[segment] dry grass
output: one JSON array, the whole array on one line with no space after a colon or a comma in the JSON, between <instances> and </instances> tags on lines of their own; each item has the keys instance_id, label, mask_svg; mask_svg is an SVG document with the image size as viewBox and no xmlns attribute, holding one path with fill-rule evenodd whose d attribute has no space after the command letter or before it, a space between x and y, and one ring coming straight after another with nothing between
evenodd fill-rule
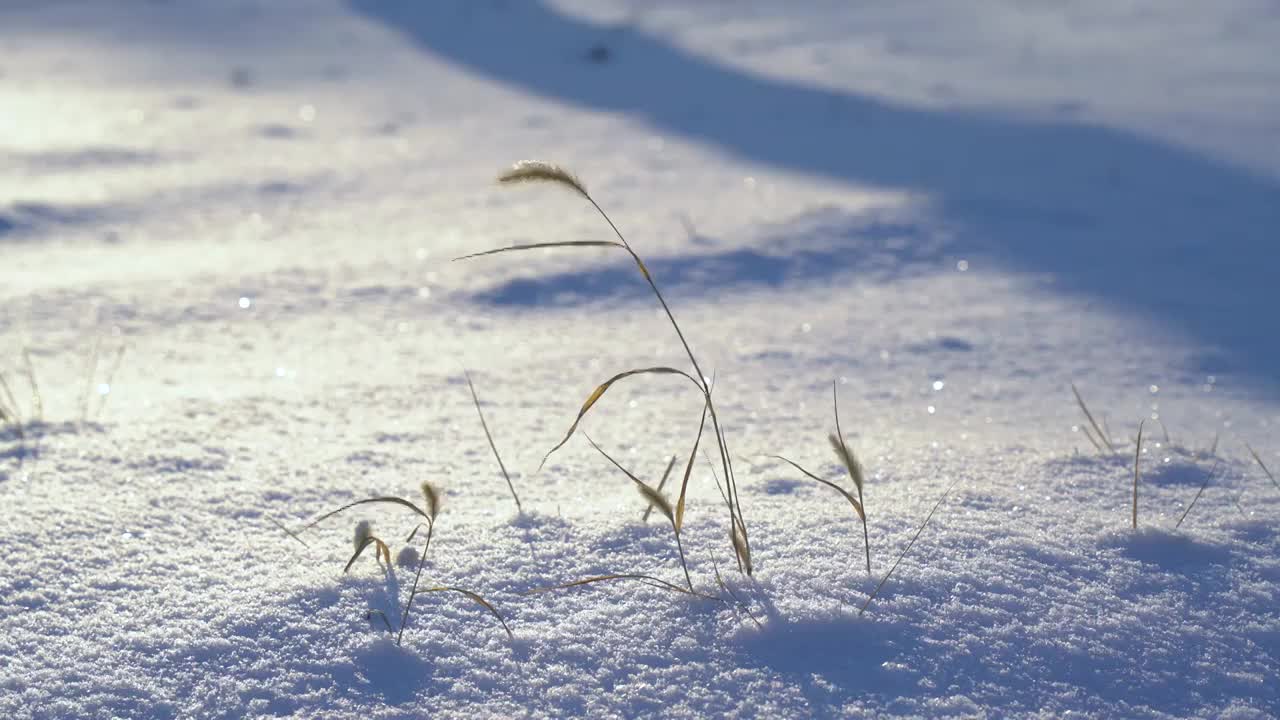
<instances>
[{"instance_id":1,"label":"dry grass","mask_svg":"<svg viewBox=\"0 0 1280 720\"><path fill-rule=\"evenodd\" d=\"M580 410L576 419L563 439L547 453L548 457L567 442L583 417L612 384L624 378L640 374L678 374L688 379L698 388L704 399L704 419L710 416L725 477L729 504L732 545L740 572L751 575L753 570L749 537L743 516L730 451L712 398L711 383L703 371L670 307L644 262L612 220L576 176L556 164L539 161L522 161L500 175L497 180L503 184L548 183L568 189L587 201L611 228L617 241L548 242L512 246L464 256L455 260L465 260L483 256L542 248L573 247L614 247L626 252L650 288L670 323L690 362L692 374L668 367L629 370L618 374L596 387ZM683 519L688 473L673 514L678 528Z\"/></svg>"},{"instance_id":2,"label":"dry grass","mask_svg":"<svg viewBox=\"0 0 1280 720\"><path fill-rule=\"evenodd\" d=\"M421 528L425 526L427 530L422 551L419 556L413 583L403 609L396 640L397 645L401 644L411 616L412 607L418 595L431 593L450 592L462 594L481 605L498 619L509 636L513 635L510 628L495 607L481 595L469 589L452 586L436 586L420 589L423 570L433 535L435 523L440 510L442 498L437 488L429 482L425 482L420 486L422 505L398 496L377 496L348 503L323 515L295 532L279 527L305 546L300 534L329 519L358 506L387 504L406 508L426 521L416 525L404 542L411 543ZM371 524L367 521L357 524L354 539L355 552L344 568L344 574L369 546L376 547L376 556L385 562L386 573L394 573L392 554L388 544L373 534ZM384 613L372 611L367 615L371 620L374 613L381 616L389 631L392 627Z\"/></svg>"},{"instance_id":3,"label":"dry grass","mask_svg":"<svg viewBox=\"0 0 1280 720\"><path fill-rule=\"evenodd\" d=\"M659 482L656 489L660 493L663 491L678 458L676 455L672 455L668 462ZM641 517L642 522L647 522L653 509L652 503L647 503L644 511Z\"/></svg>"},{"instance_id":4,"label":"dry grass","mask_svg":"<svg viewBox=\"0 0 1280 720\"><path fill-rule=\"evenodd\" d=\"M872 571L869 544L869 534L863 498L864 474L860 463L845 441L840 426L837 385L833 383L833 409L837 431L828 436L829 441L837 457L845 468L854 487L856 495L837 484L821 477L782 455L770 455L769 457L785 462L809 478L835 490L848 501L862 525L867 574L871 575Z\"/></svg>"},{"instance_id":5,"label":"dry grass","mask_svg":"<svg viewBox=\"0 0 1280 720\"><path fill-rule=\"evenodd\" d=\"M1277 488L1280 489L1280 484L1272 473L1267 467L1257 452L1250 446L1246 442L1245 446L1264 473Z\"/></svg>"},{"instance_id":6,"label":"dry grass","mask_svg":"<svg viewBox=\"0 0 1280 720\"><path fill-rule=\"evenodd\" d=\"M1115 456L1117 451L1114 444L1109 438L1109 434L1104 427L1097 422L1074 383L1071 383L1071 388L1079 407L1089 422L1089 426L1080 426L1083 432L1100 454L1105 452ZM1089 427L1092 427L1093 434L1091 434Z\"/></svg>"},{"instance_id":7,"label":"dry grass","mask_svg":"<svg viewBox=\"0 0 1280 720\"><path fill-rule=\"evenodd\" d=\"M512 481L494 441L483 413L477 393L469 373L464 373L468 384L475 407L487 440L502 473L508 485L519 514L524 512L519 498Z\"/></svg>"},{"instance_id":8,"label":"dry grass","mask_svg":"<svg viewBox=\"0 0 1280 720\"><path fill-rule=\"evenodd\" d=\"M953 481L947 488L932 508L907 545L900 554L892 566L863 604L858 612L860 617L866 610L871 602L875 599L921 534L942 503L947 497L958 481Z\"/></svg>"},{"instance_id":9,"label":"dry grass","mask_svg":"<svg viewBox=\"0 0 1280 720\"><path fill-rule=\"evenodd\" d=\"M606 452L587 435L587 440L594 448L620 471L631 480L648 503L650 508L657 508L669 521L675 538L680 564L683 571L688 589L692 592L693 586L686 559L681 538L681 529L677 521L676 510L663 493L645 483Z\"/></svg>"}]
</instances>

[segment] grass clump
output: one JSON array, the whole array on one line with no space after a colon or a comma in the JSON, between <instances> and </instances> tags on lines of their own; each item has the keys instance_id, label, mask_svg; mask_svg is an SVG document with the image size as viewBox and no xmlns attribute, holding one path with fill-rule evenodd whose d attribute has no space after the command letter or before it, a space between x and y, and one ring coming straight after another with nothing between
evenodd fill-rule
<instances>
[{"instance_id":1,"label":"grass clump","mask_svg":"<svg viewBox=\"0 0 1280 720\"><path fill-rule=\"evenodd\" d=\"M668 520L671 525L675 539L680 563L685 577L688 589L693 592L693 584L689 572L681 538L681 528L677 521L676 510L664 494L659 490L645 483L606 452L587 435L588 442L603 456L634 483L637 489L649 504L649 509L657 508Z\"/></svg>"},{"instance_id":2,"label":"grass clump","mask_svg":"<svg viewBox=\"0 0 1280 720\"><path fill-rule=\"evenodd\" d=\"M454 260L465 260L502 253L544 248L573 247L611 247L626 252L650 288L669 321L689 360L692 373L670 367L652 367L628 370L617 374L600 384L591 392L564 438L548 452L543 462L568 441L585 415L613 384L625 378L643 374L682 376L694 384L704 399L703 422L710 415L728 493L732 544L739 571L749 575L753 573L750 542L741 507L733 465L723 429L712 398L711 383L703 371L671 309L641 257L578 178L560 166L543 161L522 161L497 177L502 185L549 183L569 190L587 201L606 222L617 239L604 241L564 241L516 245L463 256ZM683 518L688 478L687 474L673 511L674 523L678 528ZM696 441L689 468L697 450ZM702 430L701 423L698 435L700 441Z\"/></svg>"},{"instance_id":3,"label":"grass clump","mask_svg":"<svg viewBox=\"0 0 1280 720\"><path fill-rule=\"evenodd\" d=\"M386 504L406 508L423 520L416 524L405 541L406 545L412 542L422 528L426 528L425 538L412 585L401 615L396 643L400 645L409 622L414 601L418 595L445 592L461 594L482 606L500 622L509 637L514 637L505 620L494 606L480 594L466 588L443 585L420 587L427 554L434 534L434 527L441 505L441 494L430 482L423 482L420 487L422 504L397 496L376 496L348 503L319 517L295 533L281 526L286 532L305 545L299 535L326 520L353 508L375 504ZM357 524L354 539L355 552L344 569L345 574L368 547L375 546L377 559L384 560L387 573L394 573L390 546L373 534L371 523L364 521ZM390 632L391 624L385 614L379 611L370 611L369 617L380 616Z\"/></svg>"}]
</instances>

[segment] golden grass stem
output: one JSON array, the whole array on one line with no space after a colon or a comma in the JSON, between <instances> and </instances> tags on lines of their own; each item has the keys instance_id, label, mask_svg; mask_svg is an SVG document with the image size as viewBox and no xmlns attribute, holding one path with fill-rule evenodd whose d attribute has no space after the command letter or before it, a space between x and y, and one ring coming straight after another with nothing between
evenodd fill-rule
<instances>
[{"instance_id":1,"label":"golden grass stem","mask_svg":"<svg viewBox=\"0 0 1280 720\"><path fill-rule=\"evenodd\" d=\"M325 520L337 515L349 509L363 504L384 503L396 504L409 508L419 515L430 520L431 518L427 513L411 502L402 498L390 496L380 496L360 500L352 502L323 515L300 529L299 532L309 530Z\"/></svg>"},{"instance_id":2,"label":"golden grass stem","mask_svg":"<svg viewBox=\"0 0 1280 720\"><path fill-rule=\"evenodd\" d=\"M686 495L692 468L696 459L698 450L705 426L708 406L705 402L694 444L687 463L683 477L675 511L675 525L678 530L682 529L686 503Z\"/></svg>"},{"instance_id":3,"label":"golden grass stem","mask_svg":"<svg viewBox=\"0 0 1280 720\"><path fill-rule=\"evenodd\" d=\"M596 576L543 588L539 588L525 592L524 595L533 595L616 580L630 580L639 581L652 586L678 593L709 600L725 603L723 598L688 589L675 584L650 575L634 573L619 573Z\"/></svg>"},{"instance_id":4,"label":"golden grass stem","mask_svg":"<svg viewBox=\"0 0 1280 720\"><path fill-rule=\"evenodd\" d=\"M282 531L305 547L310 548L309 544L302 539L299 535L289 529L282 523L270 516L266 516L269 522L270 522Z\"/></svg>"},{"instance_id":5,"label":"golden grass stem","mask_svg":"<svg viewBox=\"0 0 1280 720\"><path fill-rule=\"evenodd\" d=\"M422 594L442 592L455 592L464 595L482 606L500 622L509 639L514 640L514 635L512 631L505 620L493 605L487 600L478 594L465 588L450 586L437 586L420 590L419 589L418 594ZM403 633L403 626L401 630Z\"/></svg>"},{"instance_id":6,"label":"golden grass stem","mask_svg":"<svg viewBox=\"0 0 1280 720\"><path fill-rule=\"evenodd\" d=\"M679 456L672 455L665 469L657 488L659 494L663 490L667 482L677 460ZM642 515L642 522L647 522L653 508L653 503L648 503Z\"/></svg>"}]
</instances>

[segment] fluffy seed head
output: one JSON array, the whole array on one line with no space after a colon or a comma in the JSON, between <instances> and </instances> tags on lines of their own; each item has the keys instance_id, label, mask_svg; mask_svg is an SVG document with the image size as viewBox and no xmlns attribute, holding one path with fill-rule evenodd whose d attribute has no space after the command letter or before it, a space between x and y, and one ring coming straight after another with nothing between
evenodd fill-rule
<instances>
[{"instance_id":1,"label":"fluffy seed head","mask_svg":"<svg viewBox=\"0 0 1280 720\"><path fill-rule=\"evenodd\" d=\"M828 438L838 458L848 471L858 491L861 492L863 488L863 473L861 465L852 452L836 433L832 433Z\"/></svg>"},{"instance_id":2,"label":"fluffy seed head","mask_svg":"<svg viewBox=\"0 0 1280 720\"><path fill-rule=\"evenodd\" d=\"M436 517L440 506L440 496L438 490L428 481L423 481L421 488L426 506L426 512L433 522Z\"/></svg>"},{"instance_id":3,"label":"fluffy seed head","mask_svg":"<svg viewBox=\"0 0 1280 720\"><path fill-rule=\"evenodd\" d=\"M513 184L527 182L553 182L571 189L585 198L590 198L584 185L572 174L563 168L555 164L543 161L531 160L525 160L517 163L498 177L498 182L504 184Z\"/></svg>"},{"instance_id":4,"label":"fluffy seed head","mask_svg":"<svg viewBox=\"0 0 1280 720\"><path fill-rule=\"evenodd\" d=\"M354 535L354 548L358 551L368 542L372 535L372 527L371 522L367 520L363 520L356 525Z\"/></svg>"}]
</instances>

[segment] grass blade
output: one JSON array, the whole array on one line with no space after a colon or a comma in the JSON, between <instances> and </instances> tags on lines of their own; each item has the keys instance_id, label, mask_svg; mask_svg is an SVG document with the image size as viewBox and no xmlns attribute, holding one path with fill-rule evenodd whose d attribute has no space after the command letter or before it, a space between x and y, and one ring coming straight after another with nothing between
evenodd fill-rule
<instances>
[{"instance_id":1,"label":"grass blade","mask_svg":"<svg viewBox=\"0 0 1280 720\"><path fill-rule=\"evenodd\" d=\"M522 513L522 507L512 481L504 464L491 434L481 408L479 399L469 374L464 371L465 376L483 429L491 449L508 485L516 505L518 513Z\"/></svg>"},{"instance_id":2,"label":"grass blade","mask_svg":"<svg viewBox=\"0 0 1280 720\"><path fill-rule=\"evenodd\" d=\"M405 632L413 603L418 591L418 587L427 556L434 531L434 519L428 525L428 530L423 549L419 559L411 591L402 614L400 628L397 634L396 645L400 646Z\"/></svg>"},{"instance_id":3,"label":"grass blade","mask_svg":"<svg viewBox=\"0 0 1280 720\"><path fill-rule=\"evenodd\" d=\"M594 405L616 382L629 377L642 374L666 374L679 375L688 379L701 389L701 385L694 378L684 371L665 366L660 366L629 370L615 375L596 387L581 407L574 421L562 440L558 443L547 453L539 467L540 470L551 455L566 444L576 430L582 419Z\"/></svg>"},{"instance_id":4,"label":"grass blade","mask_svg":"<svg viewBox=\"0 0 1280 720\"><path fill-rule=\"evenodd\" d=\"M499 621L510 639L514 640L514 635L507 623L494 606L487 600L478 594L464 588L448 586L438 586L417 591L419 594L443 592L455 592L464 595L482 606Z\"/></svg>"},{"instance_id":5,"label":"grass blade","mask_svg":"<svg viewBox=\"0 0 1280 720\"><path fill-rule=\"evenodd\" d=\"M431 520L431 516L410 501L397 497L381 496L355 501L323 515L302 528L299 532L305 531L328 519L349 509L363 504L380 503L386 503L397 504L408 508L426 519Z\"/></svg>"},{"instance_id":6,"label":"grass blade","mask_svg":"<svg viewBox=\"0 0 1280 720\"><path fill-rule=\"evenodd\" d=\"M279 529L284 532L305 547L311 547L302 538L288 528L282 523L270 516L266 516L269 521Z\"/></svg>"},{"instance_id":7,"label":"grass blade","mask_svg":"<svg viewBox=\"0 0 1280 720\"><path fill-rule=\"evenodd\" d=\"M657 488L660 493L662 491L679 456L672 455L665 469ZM653 506L649 504L642 515L642 522L647 522Z\"/></svg>"},{"instance_id":8,"label":"grass blade","mask_svg":"<svg viewBox=\"0 0 1280 720\"><path fill-rule=\"evenodd\" d=\"M479 252L453 258L454 262L462 261L480 257L510 252L546 248L573 247L623 247L620 243L612 241L562 241L560 242L552 242L525 244L516 245Z\"/></svg>"},{"instance_id":9,"label":"grass blade","mask_svg":"<svg viewBox=\"0 0 1280 720\"><path fill-rule=\"evenodd\" d=\"M39 384L37 378L29 349L23 348L24 373L32 393L31 415L36 422L43 422L44 418L43 396L39 388Z\"/></svg>"},{"instance_id":10,"label":"grass blade","mask_svg":"<svg viewBox=\"0 0 1280 720\"><path fill-rule=\"evenodd\" d=\"M523 595L531 595L584 586L597 583L619 580L631 580L640 581L652 586L678 593L715 601L724 602L722 598L698 592L649 575L629 573L596 576L548 587L526 591Z\"/></svg>"},{"instance_id":11,"label":"grass blade","mask_svg":"<svg viewBox=\"0 0 1280 720\"><path fill-rule=\"evenodd\" d=\"M1087 425L1081 425L1080 428L1085 436L1095 448L1100 455L1106 456L1106 451L1100 441L1095 438L1092 432Z\"/></svg>"},{"instance_id":12,"label":"grass blade","mask_svg":"<svg viewBox=\"0 0 1280 720\"><path fill-rule=\"evenodd\" d=\"M1111 453L1113 454L1117 451L1108 436L1097 422L1092 415L1075 385L1071 382L1071 387L1080 408L1092 426L1097 435Z\"/></svg>"},{"instance_id":13,"label":"grass blade","mask_svg":"<svg viewBox=\"0 0 1280 720\"><path fill-rule=\"evenodd\" d=\"M669 500L662 494L646 484L619 463L595 443L588 435L587 439L595 449L631 479L638 489L650 503L651 507L656 506L670 522L675 536L680 564L685 575L688 586L692 590L692 583L684 553L679 529L676 524L674 512Z\"/></svg>"},{"instance_id":14,"label":"grass blade","mask_svg":"<svg viewBox=\"0 0 1280 720\"><path fill-rule=\"evenodd\" d=\"M912 547L942 503L947 497L958 481L953 481L947 488L928 514L923 522L890 569L861 607L859 611L859 617L863 614L872 601L876 598L895 570Z\"/></svg>"},{"instance_id":15,"label":"grass blade","mask_svg":"<svg viewBox=\"0 0 1280 720\"><path fill-rule=\"evenodd\" d=\"M819 477L786 457L779 455L768 455L767 457L773 458L787 463L808 477L839 492L853 507L860 520L865 518L864 510L861 503L850 493L838 485L834 483Z\"/></svg>"},{"instance_id":16,"label":"grass blade","mask_svg":"<svg viewBox=\"0 0 1280 720\"><path fill-rule=\"evenodd\" d=\"M686 466L676 506L674 523L677 531L682 529L686 503L686 494L692 468L696 459L697 452L704 429L707 415L707 410L709 403L705 403L694 445Z\"/></svg>"},{"instance_id":17,"label":"grass blade","mask_svg":"<svg viewBox=\"0 0 1280 720\"><path fill-rule=\"evenodd\" d=\"M1272 473L1267 467L1256 451L1246 443L1245 445L1257 463L1269 479L1280 489L1280 484Z\"/></svg>"}]
</instances>

